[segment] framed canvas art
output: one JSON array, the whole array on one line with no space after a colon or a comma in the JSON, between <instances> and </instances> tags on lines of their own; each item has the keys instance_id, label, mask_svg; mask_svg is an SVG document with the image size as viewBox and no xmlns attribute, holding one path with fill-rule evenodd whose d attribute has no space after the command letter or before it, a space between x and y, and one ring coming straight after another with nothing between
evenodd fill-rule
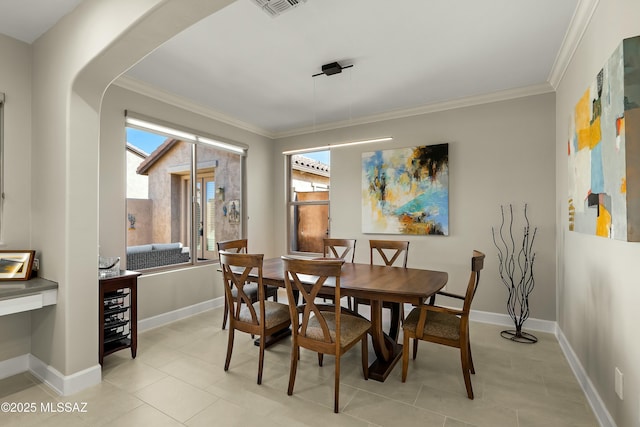
<instances>
[{"instance_id":1,"label":"framed canvas art","mask_svg":"<svg viewBox=\"0 0 640 427\"><path fill-rule=\"evenodd\" d=\"M362 233L429 235L448 235L448 144L443 144L365 152L362 156Z\"/></svg>"},{"instance_id":2,"label":"framed canvas art","mask_svg":"<svg viewBox=\"0 0 640 427\"><path fill-rule=\"evenodd\" d=\"M0 253L0 280L28 280L31 275L33 262L35 255L35 251L31 250L2 250Z\"/></svg>"}]
</instances>

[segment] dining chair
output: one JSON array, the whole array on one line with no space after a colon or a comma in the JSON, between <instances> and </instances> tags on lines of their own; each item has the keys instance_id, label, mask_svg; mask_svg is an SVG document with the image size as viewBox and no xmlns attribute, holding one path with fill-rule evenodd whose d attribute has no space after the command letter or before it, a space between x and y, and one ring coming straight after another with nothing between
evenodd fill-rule
<instances>
[{"instance_id":1,"label":"dining chair","mask_svg":"<svg viewBox=\"0 0 640 427\"><path fill-rule=\"evenodd\" d=\"M409 241L385 240L370 240L370 264L374 265L382 261L387 266L400 266L406 269L409 249ZM353 311L358 312L358 305L370 305L370 301L362 298L354 298L353 305ZM398 325L391 325L390 335L397 335ZM404 317L404 309L403 304L400 304L400 322L402 322ZM384 302L382 307L391 309L393 303L388 302Z\"/></svg>"},{"instance_id":2,"label":"dining chair","mask_svg":"<svg viewBox=\"0 0 640 427\"><path fill-rule=\"evenodd\" d=\"M229 240L217 242L218 253L221 251L225 251L235 253L247 253L248 249L248 239L236 239L234 240ZM254 302L258 301L258 287L256 283L250 283L245 286L245 292L252 300ZM274 286L266 286L266 298L272 297L275 302L278 302L277 293L278 288ZM222 329L225 330L228 319L228 303L225 297L224 304L224 308ZM232 292L235 298L236 290L232 287Z\"/></svg>"},{"instance_id":3,"label":"dining chair","mask_svg":"<svg viewBox=\"0 0 640 427\"><path fill-rule=\"evenodd\" d=\"M230 319L228 343L224 371L228 370L232 354L235 331L237 330L261 337L260 342L259 359L257 383L261 385L266 337L289 326L291 322L288 305L266 300L266 295L262 277L263 254L255 254L233 253L222 251L219 254L223 274L226 299L229 303ZM252 269L257 269L258 275L257 280L258 298L255 302L245 291L246 287L250 286L247 281L248 276ZM231 291L235 289L235 293Z\"/></svg>"},{"instance_id":4,"label":"dining chair","mask_svg":"<svg viewBox=\"0 0 640 427\"><path fill-rule=\"evenodd\" d=\"M403 355L402 382L406 382L409 356L409 338L413 339L413 360L417 355L418 340L427 341L460 349L460 353L463 375L469 400L474 398L470 375L475 373L471 351L469 332L469 317L470 307L480 279L480 272L483 267L485 254L474 249L471 261L471 270L465 296L442 291L438 292L439 295L464 301L462 309L457 309L433 305L431 303L418 305L410 312L403 324Z\"/></svg>"},{"instance_id":5,"label":"dining chair","mask_svg":"<svg viewBox=\"0 0 640 427\"><path fill-rule=\"evenodd\" d=\"M327 238L323 238L323 258L331 258L342 259L346 262L353 263L355 255L356 239ZM323 298L325 301L331 299L331 296L321 291L319 296ZM346 297L348 308L352 310L352 301L350 297Z\"/></svg>"},{"instance_id":6,"label":"dining chair","mask_svg":"<svg viewBox=\"0 0 640 427\"><path fill-rule=\"evenodd\" d=\"M340 357L360 341L363 375L368 380L368 345L367 338L372 323L360 316L343 313L344 308L337 304L316 304L316 299L324 284L332 291L334 301L340 301L340 282L341 270L344 260L314 260L294 259L283 256L285 283L288 297L292 324L292 346L288 396L293 394L298 361L301 347L311 350L318 353L318 362L321 367L324 354L335 355L334 390L334 412L339 413ZM297 306L294 291L298 291L303 297L301 305Z\"/></svg>"}]
</instances>

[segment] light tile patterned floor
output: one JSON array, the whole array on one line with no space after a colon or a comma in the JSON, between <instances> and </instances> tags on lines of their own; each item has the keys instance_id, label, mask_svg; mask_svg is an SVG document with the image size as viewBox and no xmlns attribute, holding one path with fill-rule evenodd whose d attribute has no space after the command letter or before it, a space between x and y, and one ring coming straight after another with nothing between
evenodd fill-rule
<instances>
[{"instance_id":1,"label":"light tile patterned floor","mask_svg":"<svg viewBox=\"0 0 640 427\"><path fill-rule=\"evenodd\" d=\"M37 411L31 414L0 414L0 425L5 426L168 426L412 426L477 426L506 427L598 426L597 422L554 337L548 334L536 333L540 341L536 345L518 344L502 339L499 326L473 323L471 327L472 349L477 373L472 379L476 400L466 399L458 350L421 342L417 360L410 361L408 381L401 383L401 364L397 365L385 383L363 380L360 364L360 351L358 345L343 357L340 396L340 414L333 414L333 357L326 356L323 368L318 366L316 354L303 350L293 397L286 394L289 370L290 339L286 339L266 351L263 385L256 385L258 349L247 334L237 333L230 371L223 371L228 332L220 329L222 312L220 308L140 334L138 356L134 361L127 350L106 357L101 384L71 396L61 397L26 372L0 381L0 401L30 403L52 402L87 403L87 413L56 413Z\"/></svg>"}]
</instances>

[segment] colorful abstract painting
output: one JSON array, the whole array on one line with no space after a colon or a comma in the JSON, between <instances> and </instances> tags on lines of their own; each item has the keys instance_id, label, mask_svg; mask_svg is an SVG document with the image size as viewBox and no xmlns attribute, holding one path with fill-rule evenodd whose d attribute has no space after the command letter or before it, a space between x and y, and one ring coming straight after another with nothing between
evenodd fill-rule
<instances>
[{"instance_id":1,"label":"colorful abstract painting","mask_svg":"<svg viewBox=\"0 0 640 427\"><path fill-rule=\"evenodd\" d=\"M577 232L626 241L640 241L640 36L623 40L576 105L573 113L568 148L569 229Z\"/></svg>"},{"instance_id":2,"label":"colorful abstract painting","mask_svg":"<svg viewBox=\"0 0 640 427\"><path fill-rule=\"evenodd\" d=\"M448 235L448 144L435 145L368 152L362 154L362 233L433 235Z\"/></svg>"}]
</instances>

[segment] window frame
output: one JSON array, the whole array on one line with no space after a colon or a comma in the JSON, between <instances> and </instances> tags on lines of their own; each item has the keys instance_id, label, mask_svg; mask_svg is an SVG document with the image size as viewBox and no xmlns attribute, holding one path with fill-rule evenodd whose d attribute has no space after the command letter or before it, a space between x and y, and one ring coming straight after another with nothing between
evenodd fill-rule
<instances>
[{"instance_id":1,"label":"window frame","mask_svg":"<svg viewBox=\"0 0 640 427\"><path fill-rule=\"evenodd\" d=\"M331 213L330 209L331 189L331 177L329 174L329 184L327 187L327 192L329 196L327 200L307 201L297 201L293 200L293 157L297 154L303 155L306 153L325 151L331 151L323 147L323 148L293 153L284 153L286 198L285 196L286 208L286 229L287 231L286 236L287 242L286 249L288 254L303 256L323 256L322 252L305 252L293 249L293 241L297 234L295 220L295 208L303 206L327 206L327 237L331 236Z\"/></svg>"},{"instance_id":2,"label":"window frame","mask_svg":"<svg viewBox=\"0 0 640 427\"><path fill-rule=\"evenodd\" d=\"M181 218L179 222L184 223L190 221L191 227L180 225L181 230L189 229L189 237L190 259L188 263L170 264L142 270L146 272L166 271L219 262L216 251L216 257L209 259L199 259L199 252L197 242L199 229L196 223L196 207L197 203L196 196L198 180L200 176L198 169L198 146L230 152L239 156L240 198L241 206L246 206L245 200L246 188L246 160L249 146L235 141L231 141L196 130L125 110L125 128L132 128L177 139L191 144L190 172L182 178L181 182L188 181L188 187L189 193L186 197L188 203L180 205ZM244 209L240 219L239 229L239 238L246 238L246 214ZM189 214L188 219L181 217L185 207ZM125 193L125 205L127 198Z\"/></svg>"}]
</instances>

